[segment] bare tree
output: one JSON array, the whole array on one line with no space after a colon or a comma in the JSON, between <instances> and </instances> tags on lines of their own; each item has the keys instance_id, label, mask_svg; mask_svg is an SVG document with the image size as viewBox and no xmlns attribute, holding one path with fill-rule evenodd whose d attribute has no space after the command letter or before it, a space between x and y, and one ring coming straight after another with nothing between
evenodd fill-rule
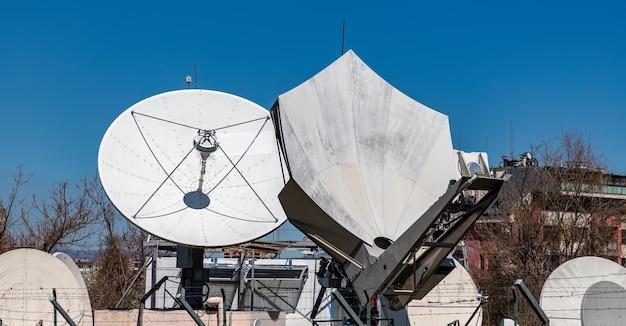
<instances>
[{"instance_id":1,"label":"bare tree","mask_svg":"<svg viewBox=\"0 0 626 326\"><path fill-rule=\"evenodd\" d=\"M105 193L98 178L94 178L92 179L83 179L81 186L82 191L86 194L90 201L93 213L100 222L103 223L106 228L106 232L103 236L112 236L116 234L116 227L120 217L118 212Z\"/></svg>"},{"instance_id":2,"label":"bare tree","mask_svg":"<svg viewBox=\"0 0 626 326\"><path fill-rule=\"evenodd\" d=\"M535 296L539 296L543 284L551 272L560 264L570 259L584 255L607 256L614 254L610 245L624 210L624 202L604 198L601 193L607 177L600 159L591 146L577 133L565 133L555 142L545 141L534 149L543 166L516 167L508 170L513 175L502 191L488 218L475 226L481 241L481 251L485 265L482 269L470 271L490 296L490 301L486 308L485 324L493 325L501 318L510 315L511 286L516 278L523 278ZM528 325L536 324L537 320L528 307L522 306L518 317L521 324Z\"/></svg>"},{"instance_id":3,"label":"bare tree","mask_svg":"<svg viewBox=\"0 0 626 326\"><path fill-rule=\"evenodd\" d=\"M18 167L18 170L13 175L13 181L6 200L0 199L0 253L13 246L14 241L7 232L9 226L13 224L14 214L16 209L21 210L22 202L18 196L20 191L26 183L27 184L30 180L30 175L26 175L23 171L22 167Z\"/></svg>"},{"instance_id":4,"label":"bare tree","mask_svg":"<svg viewBox=\"0 0 626 326\"><path fill-rule=\"evenodd\" d=\"M99 245L100 249L95 260L94 268L91 279L86 279L92 304L95 309L113 307L129 286L132 279L145 259L143 248L145 233L123 219L105 194L97 178L82 181L78 186L71 186L67 181L54 185L48 197L41 197L33 193L31 200L25 201L20 199L19 192L31 178L20 169L13 175L13 183L6 200L0 200L0 252L20 247L30 247L49 252L59 248L70 249ZM135 306L143 292L143 278L139 278L126 303Z\"/></svg>"},{"instance_id":5,"label":"bare tree","mask_svg":"<svg viewBox=\"0 0 626 326\"><path fill-rule=\"evenodd\" d=\"M82 186L91 201L92 209L97 217L106 226L106 232L101 241L101 247L94 265L94 275L88 286L92 305L95 309L112 308L118 301L131 284L133 277L139 272L138 267L145 259L143 248L143 242L145 238L145 233L133 225L124 221L107 197L97 179L85 180ZM133 288L127 300L127 305L136 305L143 292L143 274Z\"/></svg>"},{"instance_id":6,"label":"bare tree","mask_svg":"<svg viewBox=\"0 0 626 326\"><path fill-rule=\"evenodd\" d=\"M622 201L612 200L601 195L607 177L606 170L599 157L594 151L590 144L586 143L579 133L566 133L560 137L560 146L545 142L538 148L538 152L543 158L545 167L542 175L543 183L550 186L541 187L537 193L537 199L543 209L546 223L551 229L549 240L553 242L553 256L557 256L559 263L583 255L608 255L607 246L611 241L616 227L619 223L623 207Z\"/></svg>"},{"instance_id":7,"label":"bare tree","mask_svg":"<svg viewBox=\"0 0 626 326\"><path fill-rule=\"evenodd\" d=\"M30 207L21 211L21 231L18 237L18 244L23 247L34 247L47 252L59 247L67 247L84 245L85 241L97 233L98 229L94 227L98 221L96 216L92 213L88 197L79 187L71 188L66 181L54 186L48 199L40 199L37 195L33 195Z\"/></svg>"}]
</instances>

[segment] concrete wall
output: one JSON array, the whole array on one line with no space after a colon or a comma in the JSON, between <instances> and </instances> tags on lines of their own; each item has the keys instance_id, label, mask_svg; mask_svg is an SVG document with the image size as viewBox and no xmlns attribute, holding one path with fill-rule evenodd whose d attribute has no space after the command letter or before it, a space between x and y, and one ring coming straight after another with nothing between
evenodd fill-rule
<instances>
[{"instance_id":1,"label":"concrete wall","mask_svg":"<svg viewBox=\"0 0 626 326\"><path fill-rule=\"evenodd\" d=\"M232 326L285 326L285 316L284 312L260 312L236 311L234 312L227 312L227 325ZM197 326L187 312L182 310L165 311L149 310L143 310L143 325L147 326L154 325L158 325ZM136 326L139 312L136 308L132 310L96 310L94 315L95 325L105 325ZM222 318L216 313L208 314L202 311L197 312L201 319L207 326L211 325L220 326L224 325Z\"/></svg>"}]
</instances>

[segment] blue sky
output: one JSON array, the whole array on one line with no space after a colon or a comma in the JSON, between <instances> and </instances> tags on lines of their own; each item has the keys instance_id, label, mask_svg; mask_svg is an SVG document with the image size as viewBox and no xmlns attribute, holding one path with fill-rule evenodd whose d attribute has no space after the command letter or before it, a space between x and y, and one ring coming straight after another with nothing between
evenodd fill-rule
<instances>
[{"instance_id":1,"label":"blue sky","mask_svg":"<svg viewBox=\"0 0 626 326\"><path fill-rule=\"evenodd\" d=\"M214 2L105 1L96 3L54 1L38 2L4 2L0 11L0 109L2 125L0 129L0 179L6 185L7 176L20 164L34 176L33 182L41 191L54 182L95 175L98 144L109 123L124 109L145 97L184 86L184 77L197 65L199 87L235 93L269 108L277 96L304 81L337 58L340 52L340 29L342 18L347 21L346 48L351 48L388 81L418 101L450 116L454 145L465 150L485 150L486 143L493 165L499 162L500 155L509 153L509 123L514 123L516 152L523 151L542 139L555 137L563 130L576 129L585 134L602 153L612 171L626 174L626 156L622 134L626 119L626 1L591 2L587 1L438 1L420 2L258 1L246 3Z\"/></svg>"}]
</instances>

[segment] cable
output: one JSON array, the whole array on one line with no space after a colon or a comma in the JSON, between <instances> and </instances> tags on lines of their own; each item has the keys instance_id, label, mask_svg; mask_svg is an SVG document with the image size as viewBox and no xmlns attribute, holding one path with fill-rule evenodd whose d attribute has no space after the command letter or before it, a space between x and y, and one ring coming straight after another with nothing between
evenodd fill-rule
<instances>
[{"instance_id":1,"label":"cable","mask_svg":"<svg viewBox=\"0 0 626 326\"><path fill-rule=\"evenodd\" d=\"M133 216L136 219L137 215L161 188L165 183L168 179L175 183L171 176L180 166L194 150L195 148L195 143L194 145L190 150L175 167L170 173L168 173L166 177L161 183L154 191L139 209ZM182 191L180 187L178 188Z\"/></svg>"},{"instance_id":2,"label":"cable","mask_svg":"<svg viewBox=\"0 0 626 326\"><path fill-rule=\"evenodd\" d=\"M269 119L266 119L263 124L254 137L243 153L241 155L237 161L225 175L207 192L204 194L208 195L220 185L230 174L236 166L241 161L258 137L265 126L268 120Z\"/></svg>"},{"instance_id":3,"label":"cable","mask_svg":"<svg viewBox=\"0 0 626 326\"><path fill-rule=\"evenodd\" d=\"M173 124L192 129L197 130L202 130L202 128L197 128L199 127L192 126L177 122L157 117L134 111L131 111L131 115L138 115L146 117L164 122Z\"/></svg>"},{"instance_id":4,"label":"cable","mask_svg":"<svg viewBox=\"0 0 626 326\"><path fill-rule=\"evenodd\" d=\"M255 190L245 177L237 167L236 165L228 155L223 149L222 147L218 145L218 147L220 150L233 166L233 167L243 179L246 183L248 186L253 192L257 198L262 204L270 214L274 220L274 222L278 222L278 220L274 215L273 213L262 199ZM215 140L216 139L211 136L214 140L215 142Z\"/></svg>"},{"instance_id":5,"label":"cable","mask_svg":"<svg viewBox=\"0 0 626 326\"><path fill-rule=\"evenodd\" d=\"M146 114L134 111L130 111L132 115L138 115L146 117L164 122L173 124L192 129L197 130L205 130L201 128L181 123L166 119ZM237 123L211 129L210 130L214 131L221 130L241 125L253 122L264 119L269 119L269 115L265 117L263 117Z\"/></svg>"},{"instance_id":6,"label":"cable","mask_svg":"<svg viewBox=\"0 0 626 326\"><path fill-rule=\"evenodd\" d=\"M169 174L165 168L156 156L156 155L147 141L143 132L139 125L138 121L135 118L133 114L133 119L143 140L153 157L157 163L168 177L169 179ZM185 194L185 193L179 185L172 179L170 179L183 194ZM181 165L182 161L178 164ZM187 156L190 154L189 152ZM195 144L194 147L195 149Z\"/></svg>"},{"instance_id":7,"label":"cable","mask_svg":"<svg viewBox=\"0 0 626 326\"><path fill-rule=\"evenodd\" d=\"M237 126L257 121L264 119L269 120L270 118L269 116L265 116L267 117L258 118L242 122L224 126L212 129L214 131L220 130Z\"/></svg>"}]
</instances>

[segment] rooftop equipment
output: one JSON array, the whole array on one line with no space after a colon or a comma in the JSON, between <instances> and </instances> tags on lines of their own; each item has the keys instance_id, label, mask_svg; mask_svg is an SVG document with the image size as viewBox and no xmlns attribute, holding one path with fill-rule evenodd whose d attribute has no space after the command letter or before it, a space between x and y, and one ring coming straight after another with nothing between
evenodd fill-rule
<instances>
[{"instance_id":1,"label":"rooftop equipment","mask_svg":"<svg viewBox=\"0 0 626 326\"><path fill-rule=\"evenodd\" d=\"M303 84L279 96L272 109L276 133L291 178L278 196L291 222L331 256L332 260L320 280L325 287L338 289L339 294L353 298L349 305L362 320L368 320L373 305L378 297L388 301L391 308L402 311L411 300L423 298L444 276L447 266L444 260L461 238L490 204L495 200L503 179L490 177L485 164L480 165L481 170L468 171L466 162L460 152L454 157L447 116L426 107L397 90L376 74L351 50ZM483 196L472 204L462 200L466 191L482 192ZM463 168L458 178L458 161Z\"/></svg>"}]
</instances>

